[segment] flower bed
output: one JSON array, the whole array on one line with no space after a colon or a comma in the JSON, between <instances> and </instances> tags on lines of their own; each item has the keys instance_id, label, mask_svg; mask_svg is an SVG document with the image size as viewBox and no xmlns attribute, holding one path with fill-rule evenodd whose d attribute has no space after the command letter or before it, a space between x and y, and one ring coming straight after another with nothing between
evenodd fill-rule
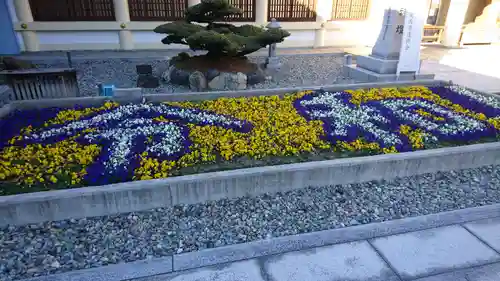
<instances>
[{"instance_id":1,"label":"flower bed","mask_svg":"<svg viewBox=\"0 0 500 281\"><path fill-rule=\"evenodd\" d=\"M455 86L440 87L419 87L372 89L340 92L311 91L288 94L283 97L275 96L235 98L222 98L200 102L170 102L158 104L137 104L123 105L107 102L103 106L90 108L76 107L71 109L51 108L15 112L1 121L0 194L8 194L159 178L185 174L244 167L336 158L350 156L400 152L454 145L497 140L500 127L500 101Z\"/></svg>"}]
</instances>

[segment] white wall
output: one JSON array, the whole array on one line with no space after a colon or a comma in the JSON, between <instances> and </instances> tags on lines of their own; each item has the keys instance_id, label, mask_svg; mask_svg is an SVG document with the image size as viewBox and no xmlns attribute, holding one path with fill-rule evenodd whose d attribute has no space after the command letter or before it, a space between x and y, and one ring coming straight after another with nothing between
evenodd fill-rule
<instances>
[{"instance_id":1,"label":"white wall","mask_svg":"<svg viewBox=\"0 0 500 281\"><path fill-rule=\"evenodd\" d=\"M133 31L132 34L135 49L187 49L188 47L184 45L180 44L173 44L167 45L160 42L165 36L162 34L158 34L151 31Z\"/></svg>"},{"instance_id":2,"label":"white wall","mask_svg":"<svg viewBox=\"0 0 500 281\"><path fill-rule=\"evenodd\" d=\"M328 28L325 37L325 45L330 46L373 46L381 29L383 21L384 10L388 8L391 0L372 0L368 16L368 18L364 20L341 20L328 22L327 26ZM404 2L409 0L400 0Z\"/></svg>"},{"instance_id":3,"label":"white wall","mask_svg":"<svg viewBox=\"0 0 500 281\"><path fill-rule=\"evenodd\" d=\"M177 44L166 45L161 43L161 41L164 37L164 35L155 33L150 31L132 31L133 41L136 49L185 49L189 48L185 45ZM315 34L315 30L294 30L296 31L291 31L291 35L282 43L282 46L289 47L309 47L313 46Z\"/></svg>"},{"instance_id":4,"label":"white wall","mask_svg":"<svg viewBox=\"0 0 500 281\"><path fill-rule=\"evenodd\" d=\"M282 46L289 47L310 47L314 45L315 31L313 30L299 30L295 31L290 31L291 35L285 39L286 40L282 43Z\"/></svg>"},{"instance_id":5,"label":"white wall","mask_svg":"<svg viewBox=\"0 0 500 281\"><path fill-rule=\"evenodd\" d=\"M95 49L119 49L119 37L117 32L113 31L61 31L49 32L43 31L41 32L37 32L41 50L52 50L56 49L63 50L71 50L80 49L84 50Z\"/></svg>"}]
</instances>

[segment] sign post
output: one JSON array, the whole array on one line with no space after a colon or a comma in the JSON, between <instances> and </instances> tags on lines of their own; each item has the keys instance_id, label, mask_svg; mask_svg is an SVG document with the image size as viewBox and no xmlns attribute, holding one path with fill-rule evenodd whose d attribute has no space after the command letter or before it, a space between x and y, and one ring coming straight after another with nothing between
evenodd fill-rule
<instances>
[{"instance_id":1,"label":"sign post","mask_svg":"<svg viewBox=\"0 0 500 281\"><path fill-rule=\"evenodd\" d=\"M425 20L424 17L425 6L421 5L426 1L419 0L415 0L408 3L406 7L400 10L400 13L404 14L404 26L398 29L398 32L402 32L402 42L400 52L399 61L396 74L397 74L398 78L401 73L413 73L418 74L420 69L420 47L423 35L424 25Z\"/></svg>"}]
</instances>

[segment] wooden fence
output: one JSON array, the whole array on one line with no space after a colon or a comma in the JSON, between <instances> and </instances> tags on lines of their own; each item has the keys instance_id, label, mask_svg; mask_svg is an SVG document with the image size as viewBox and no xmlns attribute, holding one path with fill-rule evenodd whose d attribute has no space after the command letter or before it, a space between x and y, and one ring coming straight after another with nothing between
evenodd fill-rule
<instances>
[{"instance_id":1,"label":"wooden fence","mask_svg":"<svg viewBox=\"0 0 500 281\"><path fill-rule=\"evenodd\" d=\"M30 0L31 10L35 21L115 21L113 0Z\"/></svg>"},{"instance_id":2,"label":"wooden fence","mask_svg":"<svg viewBox=\"0 0 500 281\"><path fill-rule=\"evenodd\" d=\"M35 21L115 21L113 0L29 0ZM183 19L188 5L188 0L128 0L131 21L174 21ZM312 21L316 20L315 4L316 0L268 0L268 21L274 18L280 21L291 22ZM370 0L333 0L331 20L358 20L367 18L370 4ZM256 0L229 0L230 4L239 8L243 11L243 15L230 17L227 21L239 21L252 22L256 19Z\"/></svg>"},{"instance_id":3,"label":"wooden fence","mask_svg":"<svg viewBox=\"0 0 500 281\"><path fill-rule=\"evenodd\" d=\"M279 21L295 22L302 21L316 21L315 0L269 0L268 5L268 20L271 21L272 17Z\"/></svg>"},{"instance_id":4,"label":"wooden fence","mask_svg":"<svg viewBox=\"0 0 500 281\"><path fill-rule=\"evenodd\" d=\"M426 25L424 27L424 32L422 40L422 42L429 43L439 43L444 29L444 26Z\"/></svg>"},{"instance_id":5,"label":"wooden fence","mask_svg":"<svg viewBox=\"0 0 500 281\"><path fill-rule=\"evenodd\" d=\"M359 20L366 19L368 16L370 1L368 0L333 0L331 20Z\"/></svg>"},{"instance_id":6,"label":"wooden fence","mask_svg":"<svg viewBox=\"0 0 500 281\"><path fill-rule=\"evenodd\" d=\"M231 21L238 21L251 22L255 21L256 9L256 1L258 0L229 0L228 2L233 6L240 8L243 12L244 13L240 16L236 16L230 17L226 20Z\"/></svg>"},{"instance_id":7,"label":"wooden fence","mask_svg":"<svg viewBox=\"0 0 500 281\"><path fill-rule=\"evenodd\" d=\"M132 21L174 21L183 19L188 5L187 0L128 0L129 6L130 17Z\"/></svg>"},{"instance_id":8,"label":"wooden fence","mask_svg":"<svg viewBox=\"0 0 500 281\"><path fill-rule=\"evenodd\" d=\"M14 100L27 100L53 98L78 97L80 94L77 81L76 70L65 68L61 69L55 68L48 68L46 69L36 69L16 70L2 71L1 74L6 76L7 80L7 83L13 91L13 95L11 98Z\"/></svg>"}]
</instances>

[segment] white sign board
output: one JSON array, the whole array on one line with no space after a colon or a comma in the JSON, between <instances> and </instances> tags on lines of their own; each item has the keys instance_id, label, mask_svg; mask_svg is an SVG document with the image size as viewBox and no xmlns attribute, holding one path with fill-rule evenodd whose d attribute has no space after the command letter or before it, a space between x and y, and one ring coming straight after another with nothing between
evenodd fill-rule
<instances>
[{"instance_id":1,"label":"white sign board","mask_svg":"<svg viewBox=\"0 0 500 281\"><path fill-rule=\"evenodd\" d=\"M405 14L404 26L402 28L403 33L399 61L397 69L398 76L402 72L407 72L418 73L420 69L420 47L422 39L425 20L424 16L425 6L419 5L424 2L419 0L410 2L414 2L406 8L400 11Z\"/></svg>"}]
</instances>

